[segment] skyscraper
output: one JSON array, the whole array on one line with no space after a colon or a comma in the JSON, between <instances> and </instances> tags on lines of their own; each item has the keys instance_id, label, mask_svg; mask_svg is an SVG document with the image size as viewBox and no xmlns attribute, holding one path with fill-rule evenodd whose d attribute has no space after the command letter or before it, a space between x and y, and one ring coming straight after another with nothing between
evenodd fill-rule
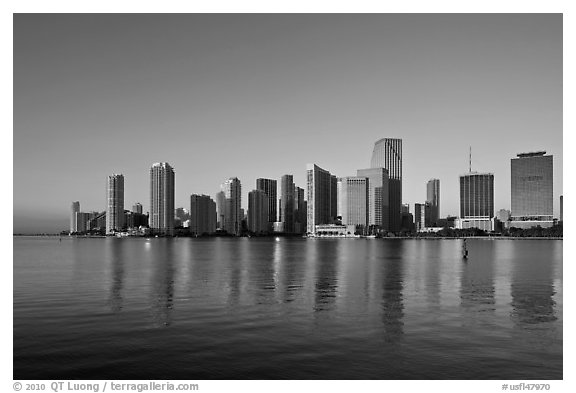
<instances>
[{"instance_id":1,"label":"skyscraper","mask_svg":"<svg viewBox=\"0 0 576 393\"><path fill-rule=\"evenodd\" d=\"M72 202L71 206L70 227L70 233L72 233L77 232L77 220L76 213L80 212L80 202L78 201L74 201L76 202Z\"/></svg>"},{"instance_id":2,"label":"skyscraper","mask_svg":"<svg viewBox=\"0 0 576 393\"><path fill-rule=\"evenodd\" d=\"M429 213L426 218L426 227L434 227L438 225L438 220L440 217L440 183L439 179L432 179L427 182L427 196L426 201L429 205Z\"/></svg>"},{"instance_id":3,"label":"skyscraper","mask_svg":"<svg viewBox=\"0 0 576 393\"><path fill-rule=\"evenodd\" d=\"M283 229L285 233L294 233L294 214L295 208L294 204L295 196L295 187L292 175L283 175L281 178L281 210L280 208L281 215L280 220L283 224Z\"/></svg>"},{"instance_id":4,"label":"skyscraper","mask_svg":"<svg viewBox=\"0 0 576 393\"><path fill-rule=\"evenodd\" d=\"M269 210L268 197L264 190L254 190L248 193L248 230L256 234L261 233L265 233L269 231L269 220L268 216Z\"/></svg>"},{"instance_id":5,"label":"skyscraper","mask_svg":"<svg viewBox=\"0 0 576 393\"><path fill-rule=\"evenodd\" d=\"M217 228L223 230L224 228L225 212L225 206L226 200L225 195L223 191L221 191L216 194L215 200L216 198L217 220Z\"/></svg>"},{"instance_id":6,"label":"skyscraper","mask_svg":"<svg viewBox=\"0 0 576 393\"><path fill-rule=\"evenodd\" d=\"M414 215L415 229L416 231L420 231L426 227L426 205L424 204L419 203L415 203L414 209L415 211Z\"/></svg>"},{"instance_id":7,"label":"skyscraper","mask_svg":"<svg viewBox=\"0 0 576 393\"><path fill-rule=\"evenodd\" d=\"M538 225L544 227L553 225L553 155L545 155L546 151L537 151L539 152L521 153L511 160L511 226L517 227L527 228Z\"/></svg>"},{"instance_id":8,"label":"skyscraper","mask_svg":"<svg viewBox=\"0 0 576 393\"><path fill-rule=\"evenodd\" d=\"M478 228L484 230L494 230L494 175L490 173L481 173L472 172L460 176L460 219L457 224L457 228Z\"/></svg>"},{"instance_id":9,"label":"skyscraper","mask_svg":"<svg viewBox=\"0 0 576 393\"><path fill-rule=\"evenodd\" d=\"M150 170L150 210L149 225L153 233L171 236L174 234L174 216L175 182L175 174L173 169L167 162L163 162L153 164Z\"/></svg>"},{"instance_id":10,"label":"skyscraper","mask_svg":"<svg viewBox=\"0 0 576 393\"><path fill-rule=\"evenodd\" d=\"M333 221L333 217L337 215L337 206L332 206L334 199L331 193L336 193L337 189L336 184L332 185L332 176L329 171L323 169L314 164L307 164L307 233L315 234L315 226L322 224L329 224Z\"/></svg>"},{"instance_id":11,"label":"skyscraper","mask_svg":"<svg viewBox=\"0 0 576 393\"><path fill-rule=\"evenodd\" d=\"M371 232L376 233L382 230L390 230L389 186L388 171L384 168L370 168L357 170L357 176L368 178L369 190L369 221L368 225L372 228Z\"/></svg>"},{"instance_id":12,"label":"skyscraper","mask_svg":"<svg viewBox=\"0 0 576 393\"><path fill-rule=\"evenodd\" d=\"M268 210L269 230L271 230L274 222L276 221L278 216L277 213L277 181L272 179L257 178L256 183L256 189L264 191L268 199Z\"/></svg>"},{"instance_id":13,"label":"skyscraper","mask_svg":"<svg viewBox=\"0 0 576 393\"><path fill-rule=\"evenodd\" d=\"M294 232L302 234L306 232L307 209L306 205L305 196L305 190L299 187L295 187L294 204L295 208L294 219L295 219L294 226Z\"/></svg>"},{"instance_id":14,"label":"skyscraper","mask_svg":"<svg viewBox=\"0 0 576 393\"><path fill-rule=\"evenodd\" d=\"M132 212L136 213L141 214L143 213L143 209L142 204L137 202L132 207Z\"/></svg>"},{"instance_id":15,"label":"skyscraper","mask_svg":"<svg viewBox=\"0 0 576 393\"><path fill-rule=\"evenodd\" d=\"M192 194L190 198L190 210L189 215L190 217L189 232L195 235L211 234L216 231L216 204L208 195L202 195Z\"/></svg>"},{"instance_id":16,"label":"skyscraper","mask_svg":"<svg viewBox=\"0 0 576 393\"><path fill-rule=\"evenodd\" d=\"M243 214L241 210L241 184L238 178L234 177L229 179L223 183L221 187L225 197L224 216L224 229L229 233L237 236L240 235L242 228L241 226L243 218Z\"/></svg>"},{"instance_id":17,"label":"skyscraper","mask_svg":"<svg viewBox=\"0 0 576 393\"><path fill-rule=\"evenodd\" d=\"M108 175L107 186L107 197L106 220L106 234L112 234L122 230L124 226L124 176L121 174L114 174L109 176Z\"/></svg>"},{"instance_id":18,"label":"skyscraper","mask_svg":"<svg viewBox=\"0 0 576 393\"><path fill-rule=\"evenodd\" d=\"M364 233L368 226L369 220L369 179L366 177L354 177L343 177L339 179L339 194L338 198L340 209L340 213L343 225L354 225L357 231Z\"/></svg>"},{"instance_id":19,"label":"skyscraper","mask_svg":"<svg viewBox=\"0 0 576 393\"><path fill-rule=\"evenodd\" d=\"M375 142L371 160L371 168L384 168L388 170L389 186L389 230L393 232L398 232L401 227L402 182L402 140L394 138L384 138Z\"/></svg>"}]
</instances>

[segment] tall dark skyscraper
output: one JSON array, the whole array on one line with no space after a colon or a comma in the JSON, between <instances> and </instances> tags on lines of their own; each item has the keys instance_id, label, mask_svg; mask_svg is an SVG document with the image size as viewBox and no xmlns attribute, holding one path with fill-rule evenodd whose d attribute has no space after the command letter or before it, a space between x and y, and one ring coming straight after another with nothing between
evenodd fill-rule
<instances>
[{"instance_id":1,"label":"tall dark skyscraper","mask_svg":"<svg viewBox=\"0 0 576 393\"><path fill-rule=\"evenodd\" d=\"M516 158L511 159L511 225L517 227L529 227L538 225L543 226L551 226L553 222L553 155L546 155L545 151L518 154Z\"/></svg>"},{"instance_id":2,"label":"tall dark skyscraper","mask_svg":"<svg viewBox=\"0 0 576 393\"><path fill-rule=\"evenodd\" d=\"M389 184L389 224L391 232L398 232L401 228L402 181L402 140L395 138L384 138L375 142L371 160L371 168L384 168L388 170Z\"/></svg>"},{"instance_id":3,"label":"tall dark skyscraper","mask_svg":"<svg viewBox=\"0 0 576 393\"><path fill-rule=\"evenodd\" d=\"M426 217L426 227L432 227L437 226L438 220L440 217L440 183L439 179L432 179L427 182L427 196L426 201L429 205L429 213Z\"/></svg>"},{"instance_id":4,"label":"tall dark skyscraper","mask_svg":"<svg viewBox=\"0 0 576 393\"><path fill-rule=\"evenodd\" d=\"M333 186L333 177L330 172L321 168L314 164L307 164L307 233L315 233L315 226L322 224L329 224L333 221L333 217L337 216L337 197L333 196L332 193L337 193L337 182Z\"/></svg>"},{"instance_id":5,"label":"tall dark skyscraper","mask_svg":"<svg viewBox=\"0 0 576 393\"><path fill-rule=\"evenodd\" d=\"M150 210L149 225L153 233L171 236L174 234L174 212L175 190L175 174L173 169L167 162L163 162L153 164L150 170Z\"/></svg>"},{"instance_id":6,"label":"tall dark skyscraper","mask_svg":"<svg viewBox=\"0 0 576 393\"><path fill-rule=\"evenodd\" d=\"M120 174L109 175L107 182L107 198L106 221L106 233L111 234L122 230L124 226L124 176Z\"/></svg>"},{"instance_id":7,"label":"tall dark skyscraper","mask_svg":"<svg viewBox=\"0 0 576 393\"><path fill-rule=\"evenodd\" d=\"M481 173L471 172L460 176L460 218L472 220L485 219L489 219L494 217L494 175L490 173Z\"/></svg>"},{"instance_id":8,"label":"tall dark skyscraper","mask_svg":"<svg viewBox=\"0 0 576 393\"><path fill-rule=\"evenodd\" d=\"M292 175L283 175L281 179L281 215L280 220L283 224L283 229L285 233L294 233L294 216L295 208L294 204L295 198L295 187Z\"/></svg>"},{"instance_id":9,"label":"tall dark skyscraper","mask_svg":"<svg viewBox=\"0 0 576 393\"><path fill-rule=\"evenodd\" d=\"M277 195L277 181L272 179L257 178L256 183L256 189L264 191L268 199L268 218L270 225L269 231L271 229L274 222L276 222L278 217L277 212L277 204L278 200Z\"/></svg>"},{"instance_id":10,"label":"tall dark skyscraper","mask_svg":"<svg viewBox=\"0 0 576 393\"><path fill-rule=\"evenodd\" d=\"M192 194L190 198L190 222L189 229L190 233L197 235L210 234L216 232L216 204L208 195L202 195Z\"/></svg>"},{"instance_id":11,"label":"tall dark skyscraper","mask_svg":"<svg viewBox=\"0 0 576 393\"><path fill-rule=\"evenodd\" d=\"M221 187L225 197L224 225L224 229L229 233L237 236L240 235L242 228L243 213L241 207L241 184L238 178L234 177L229 179L223 183Z\"/></svg>"},{"instance_id":12,"label":"tall dark skyscraper","mask_svg":"<svg viewBox=\"0 0 576 393\"><path fill-rule=\"evenodd\" d=\"M268 232L270 228L269 224L268 213L269 209L268 202L268 198L266 194L263 190L254 190L248 193L248 218L247 222L249 231L257 234L260 233L264 233Z\"/></svg>"}]
</instances>

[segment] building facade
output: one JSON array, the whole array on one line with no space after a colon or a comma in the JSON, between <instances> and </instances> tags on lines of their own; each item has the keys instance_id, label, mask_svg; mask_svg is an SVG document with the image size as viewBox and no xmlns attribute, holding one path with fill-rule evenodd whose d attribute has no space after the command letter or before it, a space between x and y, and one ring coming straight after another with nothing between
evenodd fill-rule
<instances>
[{"instance_id":1,"label":"building facade","mask_svg":"<svg viewBox=\"0 0 576 393\"><path fill-rule=\"evenodd\" d=\"M432 179L427 182L426 190L427 196L426 201L429 205L429 213L426 218L426 227L434 227L438 226L438 221L440 217L440 179Z\"/></svg>"},{"instance_id":2,"label":"building facade","mask_svg":"<svg viewBox=\"0 0 576 393\"><path fill-rule=\"evenodd\" d=\"M295 187L292 175L283 175L281 178L281 183L280 210L281 214L280 216L280 220L283 224L283 229L285 233L294 233L294 225L295 219L294 215L295 211Z\"/></svg>"},{"instance_id":3,"label":"building facade","mask_svg":"<svg viewBox=\"0 0 576 393\"><path fill-rule=\"evenodd\" d=\"M123 230L125 224L124 221L124 176L121 174L114 174L107 177L107 197L106 220L106 234L112 234Z\"/></svg>"},{"instance_id":4,"label":"building facade","mask_svg":"<svg viewBox=\"0 0 576 393\"><path fill-rule=\"evenodd\" d=\"M71 206L70 225L70 233L78 232L77 231L77 220L76 213L80 212L80 202L78 201L74 201L76 202L72 202Z\"/></svg>"},{"instance_id":5,"label":"building facade","mask_svg":"<svg viewBox=\"0 0 576 393\"><path fill-rule=\"evenodd\" d=\"M338 180L338 186L339 192L338 199L340 208L339 213L341 217L342 225L349 226L354 226L356 233L365 234L368 228L369 218L369 179L366 177L343 177Z\"/></svg>"},{"instance_id":6,"label":"building facade","mask_svg":"<svg viewBox=\"0 0 576 393\"><path fill-rule=\"evenodd\" d=\"M402 139L392 138L384 138L375 142L371 160L371 168L384 168L388 171L389 193L388 209L389 211L389 230L393 232L400 232L401 223L402 187Z\"/></svg>"},{"instance_id":7,"label":"building facade","mask_svg":"<svg viewBox=\"0 0 576 393\"><path fill-rule=\"evenodd\" d=\"M294 233L302 234L306 232L307 210L307 204L305 200L305 190L299 187L295 187L294 202L295 209L294 212Z\"/></svg>"},{"instance_id":8,"label":"building facade","mask_svg":"<svg viewBox=\"0 0 576 393\"><path fill-rule=\"evenodd\" d=\"M277 204L278 200L277 191L277 181L272 179L258 178L256 181L256 189L259 190L264 191L268 199L268 214L270 226L269 230L272 230L273 223L277 221L278 217L277 212Z\"/></svg>"},{"instance_id":9,"label":"building facade","mask_svg":"<svg viewBox=\"0 0 576 393\"><path fill-rule=\"evenodd\" d=\"M141 203L137 202L132 207L132 211L133 213L137 213L142 214L143 212L143 207Z\"/></svg>"},{"instance_id":10,"label":"building facade","mask_svg":"<svg viewBox=\"0 0 576 393\"><path fill-rule=\"evenodd\" d=\"M198 236L208 234L212 234L216 232L216 203L209 196L205 195L192 194L190 198L189 225L189 230L191 234Z\"/></svg>"},{"instance_id":11,"label":"building facade","mask_svg":"<svg viewBox=\"0 0 576 393\"><path fill-rule=\"evenodd\" d=\"M149 225L152 233L161 235L174 236L174 212L175 190L175 175L174 170L167 162L162 162L153 164L150 170L150 208Z\"/></svg>"},{"instance_id":12,"label":"building facade","mask_svg":"<svg viewBox=\"0 0 576 393\"><path fill-rule=\"evenodd\" d=\"M456 228L462 229L471 228L477 228L488 231L494 230L494 175L490 173L483 173L472 172L460 176L460 218L456 223Z\"/></svg>"},{"instance_id":13,"label":"building facade","mask_svg":"<svg viewBox=\"0 0 576 393\"><path fill-rule=\"evenodd\" d=\"M241 234L242 228L243 213L241 206L241 184L238 178L234 177L229 179L222 184L221 188L224 193L225 202L224 205L224 229L230 234L237 236Z\"/></svg>"},{"instance_id":14,"label":"building facade","mask_svg":"<svg viewBox=\"0 0 576 393\"><path fill-rule=\"evenodd\" d=\"M546 155L545 151L525 153L518 154L516 158L511 159L511 221L510 225L513 227L528 228L538 225L545 227L552 226L553 222L553 155Z\"/></svg>"},{"instance_id":15,"label":"building facade","mask_svg":"<svg viewBox=\"0 0 576 393\"><path fill-rule=\"evenodd\" d=\"M333 221L333 217L337 215L337 198L331 194L337 193L337 183L333 184L332 176L329 171L325 170L314 164L308 164L306 177L307 181L307 232L311 234L315 233L316 225L329 224ZM333 202L336 198L336 203L333 207Z\"/></svg>"},{"instance_id":16,"label":"building facade","mask_svg":"<svg viewBox=\"0 0 576 393\"><path fill-rule=\"evenodd\" d=\"M256 189L258 190L252 190L248 195L248 230L253 233L260 234L268 233L270 229L269 218L269 201L265 191Z\"/></svg>"},{"instance_id":17,"label":"building facade","mask_svg":"<svg viewBox=\"0 0 576 393\"><path fill-rule=\"evenodd\" d=\"M390 231L389 186L388 169L382 168L357 169L357 176L368 178L369 190L369 227L373 229L371 232L379 232L383 230Z\"/></svg>"},{"instance_id":18,"label":"building facade","mask_svg":"<svg viewBox=\"0 0 576 393\"><path fill-rule=\"evenodd\" d=\"M414 218L415 230L418 231L422 231L425 227L426 229L426 204L419 203L415 203L414 208Z\"/></svg>"}]
</instances>

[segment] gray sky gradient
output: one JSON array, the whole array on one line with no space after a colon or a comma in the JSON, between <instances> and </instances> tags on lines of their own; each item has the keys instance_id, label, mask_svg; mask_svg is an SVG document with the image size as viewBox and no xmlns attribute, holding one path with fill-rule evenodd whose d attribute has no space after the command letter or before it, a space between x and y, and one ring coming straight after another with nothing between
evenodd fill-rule
<instances>
[{"instance_id":1,"label":"gray sky gradient","mask_svg":"<svg viewBox=\"0 0 576 393\"><path fill-rule=\"evenodd\" d=\"M168 161L176 170L176 206L188 207L191 193L215 194L225 179L236 176L242 181L244 207L258 177L279 179L283 174L293 174L296 185L305 188L305 163L315 163L338 176L356 175L356 170L369 167L373 143L383 137L403 138L403 202L412 204L425 201L427 179L441 179L441 215L458 214L458 176L468 171L468 147L472 145L472 169L495 174L495 209L510 208L510 159L520 152L542 150L554 155L554 215L559 215L559 197L562 193L562 14L334 14L286 15L54 14L15 14L14 19L14 232L58 231L68 228L70 202L79 199L82 211L105 210L105 183L107 175L121 172L125 177L125 207L139 201L149 209L149 168L153 162Z\"/></svg>"}]
</instances>

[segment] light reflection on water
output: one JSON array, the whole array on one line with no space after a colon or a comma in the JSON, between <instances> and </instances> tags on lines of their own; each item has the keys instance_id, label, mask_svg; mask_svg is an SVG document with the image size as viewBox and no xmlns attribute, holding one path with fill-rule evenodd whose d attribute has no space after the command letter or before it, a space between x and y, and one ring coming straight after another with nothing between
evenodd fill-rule
<instances>
[{"instance_id":1,"label":"light reflection on water","mask_svg":"<svg viewBox=\"0 0 576 393\"><path fill-rule=\"evenodd\" d=\"M470 259L462 261L460 240L270 239L72 239L23 238L14 238L14 378L153 379L357 379L562 379L562 240L468 240Z\"/></svg>"}]
</instances>

